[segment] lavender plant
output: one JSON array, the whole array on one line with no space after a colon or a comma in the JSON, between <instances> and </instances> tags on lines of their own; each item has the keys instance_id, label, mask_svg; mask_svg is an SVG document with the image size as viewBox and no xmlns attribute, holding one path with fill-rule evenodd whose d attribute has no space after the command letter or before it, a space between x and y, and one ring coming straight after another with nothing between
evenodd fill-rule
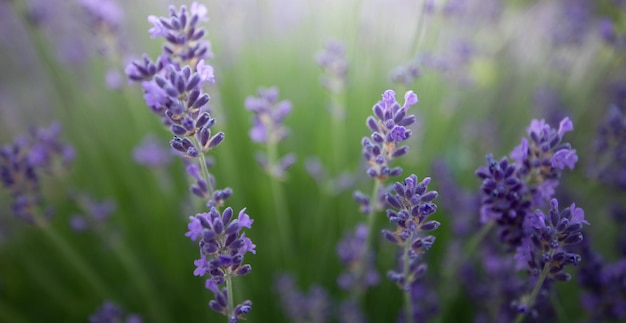
<instances>
[{"instance_id":1,"label":"lavender plant","mask_svg":"<svg viewBox=\"0 0 626 323\"><path fill-rule=\"evenodd\" d=\"M564 211L558 211L558 202L553 197L564 168L573 169L578 159L576 152L569 143L562 142L564 134L574 129L569 117L560 121L558 129L552 128L542 120L533 120L527 130L530 140L522 138L521 144L510 153L512 161L505 157L497 162L492 155L487 155L488 167L482 166L476 171L476 175L483 180L481 188L483 196L481 206L481 222L485 224L482 231L488 231L494 222L499 228L500 241L510 250L516 250L517 270L528 270L533 278L530 284L535 286L532 291L514 302L519 314L515 320L519 322L531 311L540 292L547 293L549 282L557 280L564 281L572 277L561 270L567 265L577 265L580 261L580 256L566 251L563 246L575 244L582 240L582 225L586 223L583 211L574 204ZM538 209L545 205L549 200L551 208L548 216Z\"/></svg>"},{"instance_id":2,"label":"lavender plant","mask_svg":"<svg viewBox=\"0 0 626 323\"><path fill-rule=\"evenodd\" d=\"M521 142L510 154L513 164L506 156L498 161L491 155L487 155L488 166L482 166L476 171L476 175L483 180L481 188L483 195L481 210L481 223L496 223L500 228L500 237L502 241L513 247L519 246L524 235L522 227L526 216L534 208L542 206L551 199L559 182L562 172L566 168L573 169L578 159L576 152L568 142L562 142L564 134L574 129L573 125L569 118L564 118L560 123L558 129L552 128L542 120L533 120L527 130L530 140L523 138Z\"/></svg>"},{"instance_id":3,"label":"lavender plant","mask_svg":"<svg viewBox=\"0 0 626 323\"><path fill-rule=\"evenodd\" d=\"M581 256L565 249L569 246L579 243L583 240L582 230L583 224L590 225L584 218L584 211L573 203L568 207L560 211L557 199L551 199L550 208L548 215L538 209L535 213L529 215L525 222L525 230L531 233L523 238L522 245L517 248L516 257L518 268L530 271L532 277L537 280L533 289L529 295L524 295L516 305L521 314L517 317L516 322L521 322L524 316L531 309L540 290L547 289L550 283L556 281L571 281L571 275L563 271L567 266L576 265L581 262Z\"/></svg>"},{"instance_id":4,"label":"lavender plant","mask_svg":"<svg viewBox=\"0 0 626 323\"><path fill-rule=\"evenodd\" d=\"M291 167L295 162L296 158L294 154L288 154L279 158L277 154L277 144L288 136L288 131L283 124L284 120L290 112L292 107L291 102L285 100L278 101L279 92L275 86L270 88L260 88L256 97L251 96L245 99L245 108L254 113L253 126L249 133L250 138L255 142L266 145L266 153L257 152L257 161L269 175L277 179L284 179L287 169Z\"/></svg>"},{"instance_id":5,"label":"lavender plant","mask_svg":"<svg viewBox=\"0 0 626 323\"><path fill-rule=\"evenodd\" d=\"M233 293L232 278L248 274L252 266L242 263L247 252L255 253L255 246L241 229L251 227L253 222L243 208L237 218L233 218L233 211L229 206L220 213L219 209L232 194L231 188L216 190L214 177L209 173L205 154L219 145L224 139L224 132L212 134L211 128L215 123L209 112L209 96L202 88L206 82L215 82L212 66L205 64L205 58L212 57L210 43L202 39L206 32L197 23L206 20L207 8L195 1L188 10L184 5L177 9L171 5L169 17L148 16L148 21L154 26L150 30L152 38L163 37L167 42L159 59L154 63L145 54L142 61L135 61L126 68L129 80L142 82L146 103L161 119L175 137L170 142L171 147L188 160L187 173L195 180L190 189L192 193L205 201L209 212L197 214L189 217L188 231L185 235L199 244L201 258L193 262L197 267L193 274L197 276L208 276L204 287L213 292L215 299L208 304L211 309L226 316L229 322L236 322L251 310L251 301L247 300L235 306Z\"/></svg>"},{"instance_id":6,"label":"lavender plant","mask_svg":"<svg viewBox=\"0 0 626 323\"><path fill-rule=\"evenodd\" d=\"M440 226L439 222L427 219L437 210L437 205L432 202L439 194L435 191L428 191L428 185L431 180L428 176L420 182L413 173L402 182L395 183L391 192L385 195L385 200L390 207L386 211L389 221L397 225L394 231L383 230L382 234L387 240L401 248L401 256L399 260L398 271L389 271L386 276L405 293L405 308L404 321L409 322L424 319L419 317L420 312L415 309L424 293L419 292L423 289L419 281L428 266L420 261L423 254L430 249L435 240L434 236L427 234Z\"/></svg>"},{"instance_id":7,"label":"lavender plant","mask_svg":"<svg viewBox=\"0 0 626 323\"><path fill-rule=\"evenodd\" d=\"M376 225L376 213L383 207L386 192L385 183L388 177L399 176L402 172L401 167L392 167L391 162L407 153L409 146L402 146L402 142L411 137L411 130L405 128L414 123L416 119L414 115L407 115L409 107L418 102L418 96L412 91L406 92L404 105L400 105L395 98L395 92L387 89L382 96L382 100L373 106L374 115L367 118L366 124L372 132L371 136L362 138L362 155L369 165L366 174L375 181L372 193L369 197L359 191L355 191L354 198L360 206L361 212L368 216L367 226L358 224L357 235L366 239L354 240L347 238L343 241L353 241L358 243L350 248L359 252L349 258L340 254L343 263L348 266L347 272L340 274L344 279L353 282L351 286L352 301L358 304L367 288L376 281L365 277L373 277L371 262L373 261L374 254L372 250L373 238L372 232Z\"/></svg>"}]
</instances>

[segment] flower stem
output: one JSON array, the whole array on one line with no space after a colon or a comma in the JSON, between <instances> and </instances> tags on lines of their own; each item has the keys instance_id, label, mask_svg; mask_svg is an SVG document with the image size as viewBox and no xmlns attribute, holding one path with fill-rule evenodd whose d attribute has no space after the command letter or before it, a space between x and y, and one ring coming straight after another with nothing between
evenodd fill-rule
<instances>
[{"instance_id":1,"label":"flower stem","mask_svg":"<svg viewBox=\"0 0 626 323\"><path fill-rule=\"evenodd\" d=\"M546 262L543 268L540 276L531 294L527 300L527 304L528 308L525 312L518 314L515 320L515 323L521 323L526 315L534 304L536 298L549 272L550 266L550 262ZM554 249L550 251L550 258L552 258L555 250Z\"/></svg>"},{"instance_id":2,"label":"flower stem","mask_svg":"<svg viewBox=\"0 0 626 323\"><path fill-rule=\"evenodd\" d=\"M227 322L230 322L230 315L233 314L234 306L233 288L232 283L232 272L229 272L226 276L227 299Z\"/></svg>"},{"instance_id":3,"label":"flower stem","mask_svg":"<svg viewBox=\"0 0 626 323\"><path fill-rule=\"evenodd\" d=\"M277 228L279 232L279 243L282 249L283 264L289 263L294 259L294 255L291 243L289 237L289 231L292 227L290 221L283 191L278 178L277 178L273 168L276 164L278 159L277 152L277 140L270 139L267 144L267 160L268 166L267 172L272 177L270 180L271 189L273 197L275 210L276 214L275 218L277 222ZM285 262L284 258L288 259Z\"/></svg>"},{"instance_id":4,"label":"flower stem","mask_svg":"<svg viewBox=\"0 0 626 323\"><path fill-rule=\"evenodd\" d=\"M411 247L411 243L413 239L413 233L411 237L405 240L403 253L402 257L403 261L403 275L405 282L403 287L404 297L405 307L404 305L405 313L405 322L409 323L413 323L413 303L411 299L411 287L412 281L409 280L409 272L410 266L409 251Z\"/></svg>"}]
</instances>

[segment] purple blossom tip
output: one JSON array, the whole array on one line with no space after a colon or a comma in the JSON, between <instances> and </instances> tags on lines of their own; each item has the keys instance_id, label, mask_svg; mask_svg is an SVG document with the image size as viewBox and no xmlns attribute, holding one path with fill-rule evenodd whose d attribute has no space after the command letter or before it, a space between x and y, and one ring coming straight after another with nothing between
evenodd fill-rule
<instances>
[{"instance_id":1,"label":"purple blossom tip","mask_svg":"<svg viewBox=\"0 0 626 323\"><path fill-rule=\"evenodd\" d=\"M584 219L584 210L580 208L576 207L575 203L572 203L570 207L571 219L570 224L581 223L583 224L590 225L590 223Z\"/></svg>"},{"instance_id":2,"label":"purple blossom tip","mask_svg":"<svg viewBox=\"0 0 626 323\"><path fill-rule=\"evenodd\" d=\"M206 17L208 11L206 6L197 2L193 2L190 7L190 12L192 15L196 15L200 21L208 21L208 17Z\"/></svg>"},{"instance_id":3,"label":"purple blossom tip","mask_svg":"<svg viewBox=\"0 0 626 323\"><path fill-rule=\"evenodd\" d=\"M409 109L407 108L415 104L419 101L418 96L412 91L407 91L405 94L404 99L405 97L405 103L403 107L405 109Z\"/></svg>"},{"instance_id":4,"label":"purple blossom tip","mask_svg":"<svg viewBox=\"0 0 626 323\"><path fill-rule=\"evenodd\" d=\"M389 106L396 102L395 97L395 91L389 89L384 92L382 96L383 100L384 103Z\"/></svg>"},{"instance_id":5,"label":"purple blossom tip","mask_svg":"<svg viewBox=\"0 0 626 323\"><path fill-rule=\"evenodd\" d=\"M153 15L149 15L151 16L148 16L148 22L152 24L154 26L153 27L149 29L150 34L152 39L159 37L166 37L167 35L167 29L162 23L159 18Z\"/></svg>"},{"instance_id":6,"label":"purple blossom tip","mask_svg":"<svg viewBox=\"0 0 626 323\"><path fill-rule=\"evenodd\" d=\"M566 166L571 170L573 170L575 165L578 160L578 157L576 153L576 150L572 149L561 149L554 154L551 160L552 167L561 169L565 169Z\"/></svg>"},{"instance_id":7,"label":"purple blossom tip","mask_svg":"<svg viewBox=\"0 0 626 323\"><path fill-rule=\"evenodd\" d=\"M199 74L202 81L202 82L206 82L215 83L214 70L212 66L208 65L206 65L204 59L202 59L197 63L196 68L196 70Z\"/></svg>"},{"instance_id":8,"label":"purple blossom tip","mask_svg":"<svg viewBox=\"0 0 626 323\"><path fill-rule=\"evenodd\" d=\"M560 123L559 125L558 134L559 137L562 138L566 132L572 131L574 129L572 121L567 117L565 117Z\"/></svg>"}]
</instances>

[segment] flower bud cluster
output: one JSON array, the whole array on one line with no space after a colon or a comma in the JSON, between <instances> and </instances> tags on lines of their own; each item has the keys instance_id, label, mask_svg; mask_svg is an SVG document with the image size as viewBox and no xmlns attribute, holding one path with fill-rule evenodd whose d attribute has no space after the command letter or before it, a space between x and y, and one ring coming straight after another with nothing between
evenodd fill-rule
<instances>
[{"instance_id":1,"label":"flower bud cluster","mask_svg":"<svg viewBox=\"0 0 626 323\"><path fill-rule=\"evenodd\" d=\"M493 219L500 228L500 236L502 241L513 247L519 246L525 234L522 229L526 216L530 213L533 207L541 207L551 199L562 175L562 171L566 168L573 169L578 158L575 150L571 148L571 144L562 142L564 134L572 130L573 125L569 118L565 118L561 121L558 129L552 128L543 120L533 120L527 130L530 140L523 138L520 145L514 148L510 155L513 162L506 157L498 161L490 154L486 157L488 165L479 167L475 172L476 176L483 180L481 187L483 195L481 209L481 221L485 223Z\"/></svg>"},{"instance_id":2,"label":"flower bud cluster","mask_svg":"<svg viewBox=\"0 0 626 323\"><path fill-rule=\"evenodd\" d=\"M575 253L569 252L564 248L568 246L580 243L583 239L582 230L584 225L590 225L584 218L584 211L573 203L563 210L559 210L557 199L553 199L549 202L551 206L548 215L538 209L535 213L528 216L525 226L531 233L523 241L521 246L517 248L516 259L518 263L518 268L524 268L530 270L533 275L538 276L546 265L548 269L547 278L552 280L567 281L571 279L571 275L563 271L567 265L577 265L581 260L581 256Z\"/></svg>"},{"instance_id":3,"label":"flower bud cluster","mask_svg":"<svg viewBox=\"0 0 626 323\"><path fill-rule=\"evenodd\" d=\"M289 132L283 124L284 120L290 112L292 108L291 102L286 100L278 101L279 92L276 87L258 88L258 96L251 96L246 98L245 103L245 108L254 114L253 121L253 125L249 133L250 138L255 142L262 143L269 146L274 145L287 137ZM256 157L257 162L270 174L277 178L283 178L287 170L296 162L296 158L294 154L288 154L277 160L269 160L274 156L267 156L259 151Z\"/></svg>"},{"instance_id":4,"label":"flower bud cluster","mask_svg":"<svg viewBox=\"0 0 626 323\"><path fill-rule=\"evenodd\" d=\"M405 92L405 102L402 106L395 100L395 92L392 90L388 90L383 93L382 98L373 108L374 115L367 118L366 124L372 132L371 136L362 138L362 153L364 158L369 164L367 171L369 177L383 180L390 176L398 176L403 172L400 167L390 167L390 162L404 155L408 152L408 146L399 146L400 143L406 140L411 136L412 132L406 127L414 123L417 118L413 115L407 115L409 107L417 103L418 99L417 95L412 91Z\"/></svg>"},{"instance_id":5,"label":"flower bud cluster","mask_svg":"<svg viewBox=\"0 0 626 323\"><path fill-rule=\"evenodd\" d=\"M383 236L389 241L405 249L405 253L401 260L402 266L399 268L409 268L401 272L389 271L387 276L404 290L409 290L409 286L426 271L426 265L418 262L419 255L423 254L430 249L435 240L435 236L422 234L426 232L431 232L440 226L439 222L427 219L438 209L433 202L438 196L437 191L428 191L428 185L431 180L428 176L419 183L417 176L412 174L401 183L397 181L393 186L392 191L385 196L388 207L387 214L389 221L398 225L394 231L382 230Z\"/></svg>"},{"instance_id":6,"label":"flower bud cluster","mask_svg":"<svg viewBox=\"0 0 626 323\"><path fill-rule=\"evenodd\" d=\"M251 265L243 263L245 254L249 252L255 254L255 245L242 231L243 227L250 229L253 222L243 208L237 217L233 218L234 212L229 206L221 213L213 206L208 213L201 213L191 217L188 226L188 231L185 235L195 241L199 240L200 252L200 259L193 261L196 266L194 276L209 276L206 282L206 288L212 291L216 297L208 304L212 309L229 317L230 322L235 322L244 314L248 313L251 309L251 301L245 301L231 309L227 308L229 296L226 288L219 289L219 286L223 284L231 277L247 275L251 270Z\"/></svg>"}]
</instances>

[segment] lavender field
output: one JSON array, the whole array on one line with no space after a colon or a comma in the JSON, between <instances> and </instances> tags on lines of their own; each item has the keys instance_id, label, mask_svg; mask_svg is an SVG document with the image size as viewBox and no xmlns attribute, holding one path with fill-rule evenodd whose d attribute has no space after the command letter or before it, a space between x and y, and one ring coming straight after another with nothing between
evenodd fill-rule
<instances>
[{"instance_id":1,"label":"lavender field","mask_svg":"<svg viewBox=\"0 0 626 323\"><path fill-rule=\"evenodd\" d=\"M626 313L626 1L617 0L348 0L342 1L232 0L186 2L158 0L0 0L0 322L90 322L94 323L185 322L624 322Z\"/></svg>"}]
</instances>

